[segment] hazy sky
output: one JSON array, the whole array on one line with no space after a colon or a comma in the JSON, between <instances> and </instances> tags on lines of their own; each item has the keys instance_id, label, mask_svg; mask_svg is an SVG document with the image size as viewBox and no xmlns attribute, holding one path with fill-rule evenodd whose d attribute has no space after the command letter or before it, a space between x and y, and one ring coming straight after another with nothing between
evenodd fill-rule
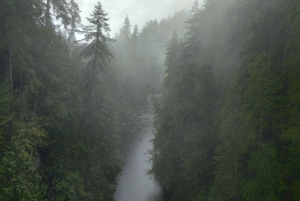
<instances>
[{"instance_id":1,"label":"hazy sky","mask_svg":"<svg viewBox=\"0 0 300 201\"><path fill-rule=\"evenodd\" d=\"M140 31L147 21L156 19L159 21L162 19L173 15L175 11L178 11L182 9L190 9L193 4L195 0L100 0L102 5L104 10L108 13L110 27L112 31L111 33L113 37L114 34L119 32L119 30L122 26L126 15L128 15L131 22L132 28L138 24ZM83 23L86 24L86 17L89 17L91 12L94 8L94 6L99 0L75 0L79 5L82 12L81 14ZM203 1L199 0L199 3Z\"/></svg>"}]
</instances>

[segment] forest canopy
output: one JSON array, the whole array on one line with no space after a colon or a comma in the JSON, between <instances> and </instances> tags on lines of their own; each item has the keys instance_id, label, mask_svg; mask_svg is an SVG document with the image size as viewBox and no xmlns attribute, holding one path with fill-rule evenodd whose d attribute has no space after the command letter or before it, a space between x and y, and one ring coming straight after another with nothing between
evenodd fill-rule
<instances>
[{"instance_id":1,"label":"forest canopy","mask_svg":"<svg viewBox=\"0 0 300 201\"><path fill-rule=\"evenodd\" d=\"M130 15L124 17L123 25L115 36L111 37L110 22L106 9L100 2L96 3L85 24L81 21L81 9L76 0L0 0L0 200L7 201L83 201L114 201L114 194L124 161L120 152L123 138L132 126L129 121L136 112L146 107L147 101L152 98L155 111L155 136L151 153L152 168L149 172L162 186L168 200L201 201L265 201L300 200L300 87L300 35L300 2L296 0L205 0L202 5L196 0L190 10L174 11L174 15L160 21L153 19L140 28L130 21Z\"/></svg>"},{"instance_id":2,"label":"forest canopy","mask_svg":"<svg viewBox=\"0 0 300 201\"><path fill-rule=\"evenodd\" d=\"M162 102L157 111L157 133L154 141L153 160L154 164L152 171L155 176L162 184L173 200L220 200L224 201L239 200L251 201L258 200L299 200L300 191L299 156L299 78L298 58L299 52L299 2L292 0L287 1L279 0L248 0L244 1L232 0L221 1L215 0L207 0L201 7L196 1L186 22L187 32L181 39L175 33L167 45L165 62L167 75L164 79L164 90Z\"/></svg>"}]
</instances>

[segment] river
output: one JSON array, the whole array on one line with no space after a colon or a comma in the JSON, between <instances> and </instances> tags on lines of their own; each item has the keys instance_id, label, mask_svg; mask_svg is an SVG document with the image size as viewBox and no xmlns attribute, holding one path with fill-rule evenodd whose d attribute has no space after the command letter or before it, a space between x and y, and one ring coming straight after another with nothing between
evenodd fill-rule
<instances>
[{"instance_id":1,"label":"river","mask_svg":"<svg viewBox=\"0 0 300 201\"><path fill-rule=\"evenodd\" d=\"M124 152L126 153L124 157L125 163L123 167L123 171L120 177L120 179L114 195L115 201L163 201L163 192L161 187L147 172L151 167L149 150L151 150L153 146L151 141L154 137L154 127L153 129L154 116L153 109L149 108L138 115L137 122L140 126L140 128L136 130L134 134L128 137L125 143L126 145Z\"/></svg>"}]
</instances>

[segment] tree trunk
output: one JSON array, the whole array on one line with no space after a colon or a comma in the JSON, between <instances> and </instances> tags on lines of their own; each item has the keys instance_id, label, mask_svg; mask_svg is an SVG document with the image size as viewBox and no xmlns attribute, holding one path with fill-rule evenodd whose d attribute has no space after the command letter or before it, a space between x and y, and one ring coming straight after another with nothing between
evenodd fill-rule
<instances>
[{"instance_id":1,"label":"tree trunk","mask_svg":"<svg viewBox=\"0 0 300 201\"><path fill-rule=\"evenodd\" d=\"M289 4L287 12L287 21L285 33L285 42L284 53L284 57L282 67L282 75L283 81L282 79L281 94L282 97L284 91L284 87L285 81L284 83L285 71L286 71L285 67L285 63L287 55L287 49L289 36L290 20L290 14L291 6L291 2L289 2Z\"/></svg>"},{"instance_id":2,"label":"tree trunk","mask_svg":"<svg viewBox=\"0 0 300 201\"><path fill-rule=\"evenodd\" d=\"M13 111L12 107L13 93L13 63L12 46L12 41L10 41L9 52L9 89L11 97L10 103L10 107L9 111L10 115L9 130L9 137L11 141L13 137Z\"/></svg>"},{"instance_id":3,"label":"tree trunk","mask_svg":"<svg viewBox=\"0 0 300 201\"><path fill-rule=\"evenodd\" d=\"M268 63L271 64L272 55L270 54L273 52L271 52L273 44L274 34L273 30L270 35L269 48L268 53L269 51Z\"/></svg>"},{"instance_id":4,"label":"tree trunk","mask_svg":"<svg viewBox=\"0 0 300 201\"><path fill-rule=\"evenodd\" d=\"M236 165L235 170L235 187L236 195L235 200L237 201L238 195L238 131L239 133L238 125L236 125L235 132L236 143L235 144L235 167Z\"/></svg>"}]
</instances>

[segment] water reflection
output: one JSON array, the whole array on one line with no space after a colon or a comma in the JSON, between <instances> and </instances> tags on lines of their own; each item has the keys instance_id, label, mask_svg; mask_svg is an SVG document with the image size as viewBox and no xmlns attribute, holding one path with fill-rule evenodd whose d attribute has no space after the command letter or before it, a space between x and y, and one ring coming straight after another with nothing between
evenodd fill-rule
<instances>
[{"instance_id":1,"label":"water reflection","mask_svg":"<svg viewBox=\"0 0 300 201\"><path fill-rule=\"evenodd\" d=\"M140 117L140 121L142 121L144 128L137 133L137 135L133 136L128 144L127 153L125 157L125 164L123 168L123 172L120 178L114 197L116 201L163 201L162 194L162 190L159 184L155 181L150 176L145 173L151 168L151 164L149 161L149 150L152 149L152 145L151 141L154 137L153 132L153 126L154 116L152 112L149 110L146 114Z\"/></svg>"}]
</instances>

